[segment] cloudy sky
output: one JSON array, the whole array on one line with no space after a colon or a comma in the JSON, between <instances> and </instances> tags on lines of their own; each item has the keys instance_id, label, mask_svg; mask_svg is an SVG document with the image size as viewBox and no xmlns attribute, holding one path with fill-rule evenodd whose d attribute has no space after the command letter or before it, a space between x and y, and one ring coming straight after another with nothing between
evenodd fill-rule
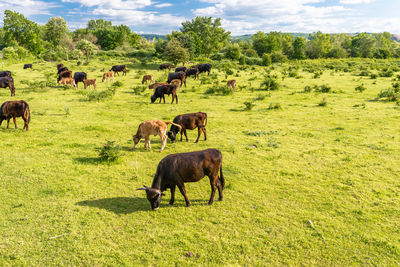
<instances>
[{"instance_id":1,"label":"cloudy sky","mask_svg":"<svg viewBox=\"0 0 400 267\"><path fill-rule=\"evenodd\" d=\"M197 16L210 16L222 18L223 27L230 31L234 35L251 34L261 30L267 32L271 31L294 32L312 32L320 30L324 32L334 33L341 32L380 32L387 31L400 34L400 0L175 0L37 0L7 0L0 3L1 22L4 10L8 9L22 13L30 19L44 25L51 16L62 16L67 22L70 28L73 29L86 26L88 20L101 18L110 20L115 24L124 24L130 26L133 31L140 33L152 33L165 34L178 29L183 21L191 19Z\"/></svg>"}]
</instances>

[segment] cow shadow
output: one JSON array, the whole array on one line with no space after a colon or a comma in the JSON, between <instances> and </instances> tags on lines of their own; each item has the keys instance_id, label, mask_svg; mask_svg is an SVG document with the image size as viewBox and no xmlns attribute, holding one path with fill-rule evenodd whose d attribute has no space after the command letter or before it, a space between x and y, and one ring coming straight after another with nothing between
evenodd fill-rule
<instances>
[{"instance_id":1,"label":"cow shadow","mask_svg":"<svg viewBox=\"0 0 400 267\"><path fill-rule=\"evenodd\" d=\"M113 198L107 198L92 200L86 200L75 203L75 205L103 209L120 215L124 214L128 214L139 211L151 211L150 205L146 198L132 197L115 197Z\"/></svg>"}]
</instances>

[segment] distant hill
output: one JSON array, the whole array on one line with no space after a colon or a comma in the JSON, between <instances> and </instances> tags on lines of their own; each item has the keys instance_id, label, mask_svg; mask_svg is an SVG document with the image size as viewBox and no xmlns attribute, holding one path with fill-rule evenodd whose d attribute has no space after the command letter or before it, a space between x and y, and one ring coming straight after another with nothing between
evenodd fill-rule
<instances>
[{"instance_id":1,"label":"distant hill","mask_svg":"<svg viewBox=\"0 0 400 267\"><path fill-rule=\"evenodd\" d=\"M150 41L154 39L155 37L156 41L158 39L166 40L166 35L150 34L139 34L140 36L145 38L146 40Z\"/></svg>"}]
</instances>

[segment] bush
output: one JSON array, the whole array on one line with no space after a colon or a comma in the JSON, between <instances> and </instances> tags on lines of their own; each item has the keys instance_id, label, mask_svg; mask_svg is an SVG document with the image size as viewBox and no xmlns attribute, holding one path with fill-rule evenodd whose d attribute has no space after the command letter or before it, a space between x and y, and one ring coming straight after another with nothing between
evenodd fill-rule
<instances>
[{"instance_id":1,"label":"bush","mask_svg":"<svg viewBox=\"0 0 400 267\"><path fill-rule=\"evenodd\" d=\"M395 89L390 88L388 89L383 90L378 94L377 99L386 99L388 101L396 101L398 100L400 96L399 95L399 91Z\"/></svg>"},{"instance_id":2,"label":"bush","mask_svg":"<svg viewBox=\"0 0 400 267\"><path fill-rule=\"evenodd\" d=\"M372 79L377 79L378 75L376 74L371 74L370 77Z\"/></svg>"},{"instance_id":3,"label":"bush","mask_svg":"<svg viewBox=\"0 0 400 267\"><path fill-rule=\"evenodd\" d=\"M303 92L304 93L310 93L312 90L311 86L308 86L308 85L304 87Z\"/></svg>"},{"instance_id":4,"label":"bush","mask_svg":"<svg viewBox=\"0 0 400 267\"><path fill-rule=\"evenodd\" d=\"M379 74L380 77L392 77L394 75L393 71L389 70L383 70L385 71L381 71Z\"/></svg>"},{"instance_id":5,"label":"bush","mask_svg":"<svg viewBox=\"0 0 400 267\"><path fill-rule=\"evenodd\" d=\"M371 75L369 71L364 70L360 72L358 76L370 76Z\"/></svg>"},{"instance_id":6,"label":"bush","mask_svg":"<svg viewBox=\"0 0 400 267\"><path fill-rule=\"evenodd\" d=\"M117 81L113 83L112 86L115 87L122 87L123 85L123 83L119 81Z\"/></svg>"},{"instance_id":7,"label":"bush","mask_svg":"<svg viewBox=\"0 0 400 267\"><path fill-rule=\"evenodd\" d=\"M267 77L261 84L262 89L265 90L271 91L278 90L280 88L280 84L274 79L270 77Z\"/></svg>"},{"instance_id":8,"label":"bush","mask_svg":"<svg viewBox=\"0 0 400 267\"><path fill-rule=\"evenodd\" d=\"M288 59L286 55L285 55L280 51L276 51L272 53L271 54L271 59L273 63L283 63L288 61Z\"/></svg>"},{"instance_id":9,"label":"bush","mask_svg":"<svg viewBox=\"0 0 400 267\"><path fill-rule=\"evenodd\" d=\"M270 54L263 54L262 59L262 65L265 66L270 66L272 64L272 60Z\"/></svg>"},{"instance_id":10,"label":"bush","mask_svg":"<svg viewBox=\"0 0 400 267\"><path fill-rule=\"evenodd\" d=\"M271 110L275 110L282 109L280 103L270 103L268 108L266 109Z\"/></svg>"},{"instance_id":11,"label":"bush","mask_svg":"<svg viewBox=\"0 0 400 267\"><path fill-rule=\"evenodd\" d=\"M322 85L320 86L314 86L315 91L318 92L323 93L327 93L331 91L331 87L327 85Z\"/></svg>"},{"instance_id":12,"label":"bush","mask_svg":"<svg viewBox=\"0 0 400 267\"><path fill-rule=\"evenodd\" d=\"M355 91L357 91L361 93L362 92L366 90L366 88L367 87L363 86L363 84L358 86L355 88Z\"/></svg>"},{"instance_id":13,"label":"bush","mask_svg":"<svg viewBox=\"0 0 400 267\"><path fill-rule=\"evenodd\" d=\"M116 89L114 88L110 88L102 91L91 91L87 93L87 101L99 101L104 100L108 98L112 98L115 94L116 93Z\"/></svg>"},{"instance_id":14,"label":"bush","mask_svg":"<svg viewBox=\"0 0 400 267\"><path fill-rule=\"evenodd\" d=\"M318 103L319 104L317 105L322 107L327 106L328 102L326 98L324 98Z\"/></svg>"},{"instance_id":15,"label":"bush","mask_svg":"<svg viewBox=\"0 0 400 267\"><path fill-rule=\"evenodd\" d=\"M139 85L140 86L136 86L132 88L134 92L135 95L139 95L145 91L146 91L147 86Z\"/></svg>"},{"instance_id":16,"label":"bush","mask_svg":"<svg viewBox=\"0 0 400 267\"><path fill-rule=\"evenodd\" d=\"M207 94L226 95L234 94L233 93L233 89L230 87L218 85L214 85L214 86L208 88L204 93Z\"/></svg>"},{"instance_id":17,"label":"bush","mask_svg":"<svg viewBox=\"0 0 400 267\"><path fill-rule=\"evenodd\" d=\"M120 153L120 146L115 144L115 141L110 141L106 140L106 144L100 149L99 156L102 161L111 162L115 162L119 159Z\"/></svg>"},{"instance_id":18,"label":"bush","mask_svg":"<svg viewBox=\"0 0 400 267\"><path fill-rule=\"evenodd\" d=\"M252 109L255 105L253 102L247 101L245 102L244 103L245 107L244 110L249 111L247 110L252 110Z\"/></svg>"}]
</instances>

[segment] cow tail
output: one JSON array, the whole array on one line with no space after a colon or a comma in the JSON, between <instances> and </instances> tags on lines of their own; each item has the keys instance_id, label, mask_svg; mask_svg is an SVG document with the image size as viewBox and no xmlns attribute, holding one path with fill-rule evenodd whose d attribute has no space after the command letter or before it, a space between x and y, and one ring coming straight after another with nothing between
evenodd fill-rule
<instances>
[{"instance_id":1,"label":"cow tail","mask_svg":"<svg viewBox=\"0 0 400 267\"><path fill-rule=\"evenodd\" d=\"M29 106L25 101L24 104L24 116L27 120L29 124L30 123L30 119L31 119L30 115L30 111Z\"/></svg>"},{"instance_id":2,"label":"cow tail","mask_svg":"<svg viewBox=\"0 0 400 267\"><path fill-rule=\"evenodd\" d=\"M167 125L170 124L171 124L179 128L180 131L182 128L182 126L173 122L169 121L164 121Z\"/></svg>"},{"instance_id":3,"label":"cow tail","mask_svg":"<svg viewBox=\"0 0 400 267\"><path fill-rule=\"evenodd\" d=\"M207 113L203 113L205 114L205 125L204 126L208 125L207 124Z\"/></svg>"},{"instance_id":4,"label":"cow tail","mask_svg":"<svg viewBox=\"0 0 400 267\"><path fill-rule=\"evenodd\" d=\"M223 190L225 186L225 182L222 169L222 164L221 162L220 171L220 178L219 176L221 184Z\"/></svg>"}]
</instances>

